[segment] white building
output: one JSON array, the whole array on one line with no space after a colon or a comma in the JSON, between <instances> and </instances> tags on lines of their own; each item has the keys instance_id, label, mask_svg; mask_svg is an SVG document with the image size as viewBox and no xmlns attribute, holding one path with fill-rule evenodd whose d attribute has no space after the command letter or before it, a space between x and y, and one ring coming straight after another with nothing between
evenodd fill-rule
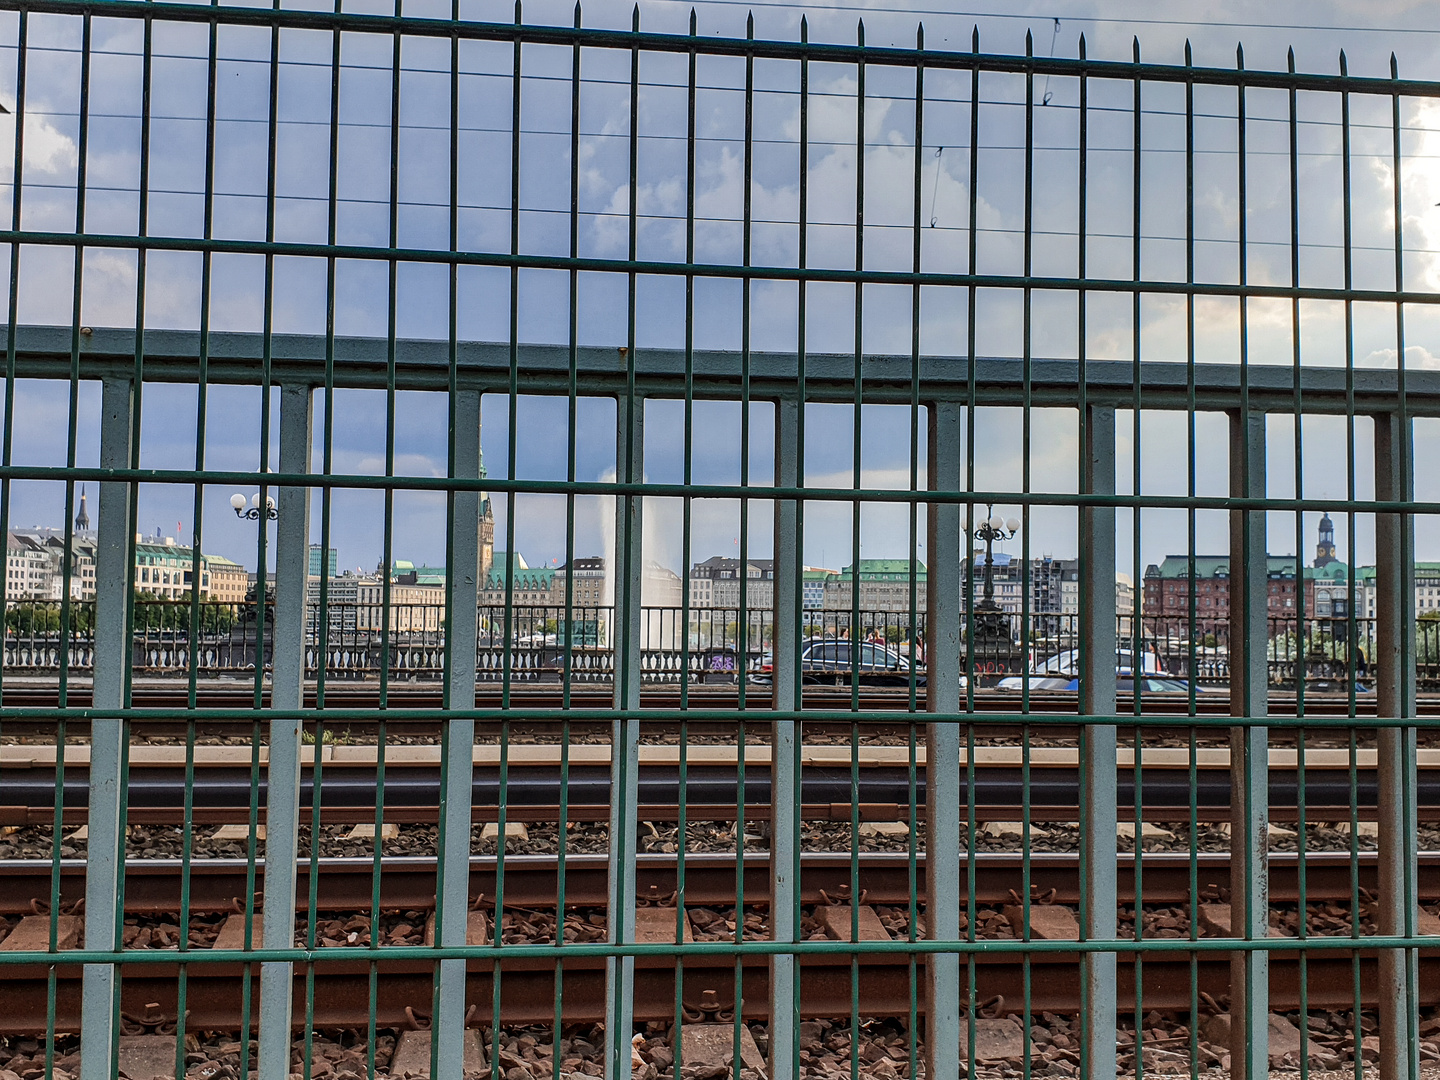
<instances>
[{"instance_id":1,"label":"white building","mask_svg":"<svg viewBox=\"0 0 1440 1080\"><path fill-rule=\"evenodd\" d=\"M5 596L7 600L22 599L49 599L52 588L52 582L56 581L55 566L50 553L43 543L32 538L9 532L7 536L7 551Z\"/></svg>"},{"instance_id":2,"label":"white building","mask_svg":"<svg viewBox=\"0 0 1440 1080\"><path fill-rule=\"evenodd\" d=\"M1130 576L1124 573L1117 572L1115 576L1116 582L1116 612L1120 615L1133 615L1134 609L1135 592L1133 582Z\"/></svg>"},{"instance_id":3,"label":"white building","mask_svg":"<svg viewBox=\"0 0 1440 1080\"><path fill-rule=\"evenodd\" d=\"M737 559L715 556L691 567L689 578L690 606L695 609L717 608L738 609L741 605L741 582L745 585L744 603L748 610L771 609L774 604L774 561L770 559L752 559L743 564Z\"/></svg>"},{"instance_id":4,"label":"white building","mask_svg":"<svg viewBox=\"0 0 1440 1080\"><path fill-rule=\"evenodd\" d=\"M1414 567L1414 613L1418 616L1428 612L1440 612L1440 562L1415 562ZM1376 586L1376 567L1364 566L1357 568L1355 579L1356 617L1376 618L1377 591ZM1321 611L1320 588L1316 588L1315 616L1336 616L1335 607L1349 597L1346 582L1332 582L1325 610Z\"/></svg>"}]
</instances>

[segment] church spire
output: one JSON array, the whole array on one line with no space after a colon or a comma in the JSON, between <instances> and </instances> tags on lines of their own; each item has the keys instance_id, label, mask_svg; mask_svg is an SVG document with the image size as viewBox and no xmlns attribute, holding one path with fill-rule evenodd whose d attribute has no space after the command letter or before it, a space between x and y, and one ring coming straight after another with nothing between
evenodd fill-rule
<instances>
[{"instance_id":1,"label":"church spire","mask_svg":"<svg viewBox=\"0 0 1440 1080\"><path fill-rule=\"evenodd\" d=\"M90 518L88 514L87 503L87 497L85 487L82 483L82 489L80 497L80 501L79 510L75 519L75 527L76 531L83 532L89 531L90 527Z\"/></svg>"},{"instance_id":2,"label":"church spire","mask_svg":"<svg viewBox=\"0 0 1440 1080\"><path fill-rule=\"evenodd\" d=\"M1336 548L1334 536L1334 524L1327 511L1323 514L1319 524L1315 559L1313 563L1314 567L1321 568L1337 561Z\"/></svg>"}]
</instances>

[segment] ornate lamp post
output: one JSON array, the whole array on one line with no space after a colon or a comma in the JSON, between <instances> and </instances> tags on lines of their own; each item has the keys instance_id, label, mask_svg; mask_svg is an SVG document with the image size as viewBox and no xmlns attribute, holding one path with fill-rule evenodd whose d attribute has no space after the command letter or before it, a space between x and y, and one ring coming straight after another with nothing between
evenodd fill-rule
<instances>
[{"instance_id":1,"label":"ornate lamp post","mask_svg":"<svg viewBox=\"0 0 1440 1080\"><path fill-rule=\"evenodd\" d=\"M239 518L257 521L263 516L271 520L275 520L279 517L275 501L272 496L266 496L263 511L260 505L260 497L258 493L251 496L247 507L245 496L240 493L234 493L230 499L230 504Z\"/></svg>"},{"instance_id":2,"label":"ornate lamp post","mask_svg":"<svg viewBox=\"0 0 1440 1080\"><path fill-rule=\"evenodd\" d=\"M975 607L975 632L978 641L1010 640L1008 623L1001 608L994 600L993 567L993 545L996 540L1004 541L1013 538L1020 528L1020 521L1013 517L1005 521L993 513L993 505L987 505L987 516L970 531L975 539L984 541L986 548L981 601Z\"/></svg>"},{"instance_id":3,"label":"ornate lamp post","mask_svg":"<svg viewBox=\"0 0 1440 1080\"><path fill-rule=\"evenodd\" d=\"M247 594L231 631L232 642L238 642L243 662L262 664L268 655L267 643L260 642L261 606L273 609L273 600L269 594L262 599L253 587ZM274 498L267 495L262 506L259 493L253 494L247 502L243 493L233 493L229 501L238 518L251 521L278 520L278 510ZM273 627L273 620L268 614L264 622Z\"/></svg>"}]
</instances>

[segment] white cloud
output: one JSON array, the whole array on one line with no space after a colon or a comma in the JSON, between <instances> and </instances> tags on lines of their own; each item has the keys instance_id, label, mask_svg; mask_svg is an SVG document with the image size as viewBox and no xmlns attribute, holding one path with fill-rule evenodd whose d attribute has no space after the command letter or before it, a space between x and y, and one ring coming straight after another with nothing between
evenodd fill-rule
<instances>
[{"instance_id":1,"label":"white cloud","mask_svg":"<svg viewBox=\"0 0 1440 1080\"><path fill-rule=\"evenodd\" d=\"M76 141L70 136L59 131L46 116L28 112L25 121L25 132L24 163L27 174L37 172L45 173L53 176L73 172L78 166L78 153ZM8 122L5 126L11 130L8 136L0 135L0 143L13 141L13 115L5 118Z\"/></svg>"},{"instance_id":2,"label":"white cloud","mask_svg":"<svg viewBox=\"0 0 1440 1080\"><path fill-rule=\"evenodd\" d=\"M1405 366L1407 370L1440 370L1440 359L1426 347L1418 345L1410 345L1405 348ZM1392 348L1375 350L1356 362L1358 366L1393 370L1396 365L1397 351Z\"/></svg>"}]
</instances>

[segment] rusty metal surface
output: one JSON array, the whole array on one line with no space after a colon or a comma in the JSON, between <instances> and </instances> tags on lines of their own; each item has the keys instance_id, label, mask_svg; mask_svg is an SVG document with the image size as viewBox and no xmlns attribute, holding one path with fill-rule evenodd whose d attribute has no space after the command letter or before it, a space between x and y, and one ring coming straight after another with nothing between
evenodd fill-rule
<instances>
[{"instance_id":1,"label":"rusty metal surface","mask_svg":"<svg viewBox=\"0 0 1440 1080\"><path fill-rule=\"evenodd\" d=\"M183 865L177 860L131 860L126 867L124 910L133 914L179 911ZM194 860L189 870L191 908L195 913L242 911L248 876L244 859ZM1344 852L1310 852L1304 868L1309 901L1349 901L1357 888L1374 889L1376 853L1360 852L1357 877L1352 881L1351 856ZM372 858L319 859L317 911L369 910L375 868ZM436 874L434 859L393 856L381 861L381 908L433 908ZM521 907L552 908L558 895L558 860L551 856L508 855L504 867L506 904ZM686 901L693 905L733 905L737 891L735 855L723 853L688 855L685 868ZM30 860L0 862L0 915L28 914L51 896L51 863ZM867 853L860 855L859 885L867 903L903 905L911 898L911 877L905 853ZM1147 904L1184 904L1192 900L1189 855L1152 851L1141 856L1143 895ZM802 858L800 901L814 903L849 895L851 870L849 855L807 853ZM999 904L1022 886L1023 863L1019 852L980 852L975 857L977 903ZM1054 902L1073 904L1080 900L1078 856L1069 852L1030 855L1030 882L1039 893L1055 890ZM598 907L606 905L606 855L589 853L566 858L565 895L569 906ZM675 856L646 854L637 857L637 893L643 899L670 899L679 887ZM1271 900L1291 904L1298 898L1299 862L1295 853L1273 853L1270 859ZM769 898L769 862L765 854L748 854L744 860L744 894L749 904L765 905ZM1229 854L1201 853L1195 862L1201 898L1211 896L1229 880ZM66 859L59 868L61 905L68 908L83 896L84 862ZM495 857L472 857L470 889L472 897L495 897ZM1421 855L1418 885L1421 897L1440 897L1440 852ZM1124 904L1135 900L1134 856L1120 855L1119 899ZM304 910L309 898L309 861L300 861L297 909ZM924 854L916 861L916 897L924 903Z\"/></svg>"}]
</instances>

